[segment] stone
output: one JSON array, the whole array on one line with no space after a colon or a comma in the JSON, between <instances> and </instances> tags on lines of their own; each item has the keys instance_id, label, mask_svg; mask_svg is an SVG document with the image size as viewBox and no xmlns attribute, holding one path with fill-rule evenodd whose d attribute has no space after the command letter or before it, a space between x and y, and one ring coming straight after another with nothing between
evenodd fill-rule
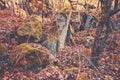
<instances>
[{"instance_id":1,"label":"stone","mask_svg":"<svg viewBox=\"0 0 120 80\"><path fill-rule=\"evenodd\" d=\"M36 15L31 15L30 17L30 21L28 21L25 23L24 23L21 25L20 26L17 30L18 37L19 36L31 36L37 39L41 39L40 38L42 35L42 31L43 23L39 20L40 19L35 16Z\"/></svg>"},{"instance_id":2,"label":"stone","mask_svg":"<svg viewBox=\"0 0 120 80\"><path fill-rule=\"evenodd\" d=\"M31 67L33 65L39 65L40 66L44 64L49 61L50 52L49 51L47 48L43 47L39 44L31 43L23 43L19 45L12 51L13 52L9 55L10 61L11 63L17 65L23 65L24 66L25 65L29 67Z\"/></svg>"}]
</instances>

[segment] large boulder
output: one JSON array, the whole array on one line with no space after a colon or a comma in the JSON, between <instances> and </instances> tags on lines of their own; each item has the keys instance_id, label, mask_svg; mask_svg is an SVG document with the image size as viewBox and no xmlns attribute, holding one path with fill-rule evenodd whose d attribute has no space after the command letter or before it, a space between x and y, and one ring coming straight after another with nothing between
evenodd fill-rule
<instances>
[{"instance_id":1,"label":"large boulder","mask_svg":"<svg viewBox=\"0 0 120 80\"><path fill-rule=\"evenodd\" d=\"M41 20L39 19L40 18L34 15L32 15L31 14L30 19L27 19L29 20L21 25L20 26L17 30L17 34L20 36L31 36L37 39L41 39L40 38L42 34L42 30L43 24Z\"/></svg>"},{"instance_id":2,"label":"large boulder","mask_svg":"<svg viewBox=\"0 0 120 80\"><path fill-rule=\"evenodd\" d=\"M48 32L49 34L48 35L46 40L45 40L43 45L44 45L50 50L51 54L51 58L54 58L55 53L58 51L58 39L64 27L64 26L66 23L65 15L63 14L57 14L57 18L53 23L50 27L49 25Z\"/></svg>"},{"instance_id":3,"label":"large boulder","mask_svg":"<svg viewBox=\"0 0 120 80\"><path fill-rule=\"evenodd\" d=\"M83 26L83 30L91 30L97 27L98 25L98 19L97 21L96 17L89 15L85 13L83 13L82 16L82 25L80 26L80 30L81 32Z\"/></svg>"},{"instance_id":4,"label":"large boulder","mask_svg":"<svg viewBox=\"0 0 120 80\"><path fill-rule=\"evenodd\" d=\"M35 66L40 67L46 66L47 64L48 62L49 64L49 57L50 53L49 50L48 50L44 47L41 46L41 45L33 43L24 43L19 45L12 51L13 52L9 55L10 61L15 67L16 65L27 66L28 68L32 67L35 68Z\"/></svg>"},{"instance_id":5,"label":"large boulder","mask_svg":"<svg viewBox=\"0 0 120 80\"><path fill-rule=\"evenodd\" d=\"M45 41L43 45L45 45L50 52L51 53L50 56L51 58L55 58L55 54L58 50L58 39L60 32L58 31L55 32L53 33L54 32L50 33L48 34L50 34ZM52 31L50 30L49 30L50 32ZM52 30L54 31L53 28Z\"/></svg>"},{"instance_id":6,"label":"large boulder","mask_svg":"<svg viewBox=\"0 0 120 80\"><path fill-rule=\"evenodd\" d=\"M57 41L53 41L55 42L49 42L46 47L48 48L49 51L50 49L50 54L51 52L50 57L54 59L55 58L55 54L58 50L58 46L57 43L58 45Z\"/></svg>"}]
</instances>

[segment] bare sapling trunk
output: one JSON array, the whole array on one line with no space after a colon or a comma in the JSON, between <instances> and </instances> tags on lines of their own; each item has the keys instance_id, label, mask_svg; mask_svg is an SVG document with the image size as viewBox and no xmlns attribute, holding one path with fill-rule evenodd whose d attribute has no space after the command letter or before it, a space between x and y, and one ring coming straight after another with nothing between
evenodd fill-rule
<instances>
[{"instance_id":1,"label":"bare sapling trunk","mask_svg":"<svg viewBox=\"0 0 120 80\"><path fill-rule=\"evenodd\" d=\"M97 62L99 59L99 57L105 46L105 43L109 36L109 32L110 34L111 32L112 31L110 26L112 25L110 25L111 23L110 17L114 14L118 12L119 11L115 11L120 9L117 9L118 4L118 0L115 0L115 3L114 10L111 10L112 0L105 0L107 1L103 0L100 0L101 4L101 15L99 21L98 19L99 22L98 27L96 33L94 44L92 50L92 60L91 60L94 65L97 66L98 65ZM105 34L101 34L103 33L104 26L106 29L106 33ZM102 36L104 37L101 37Z\"/></svg>"}]
</instances>

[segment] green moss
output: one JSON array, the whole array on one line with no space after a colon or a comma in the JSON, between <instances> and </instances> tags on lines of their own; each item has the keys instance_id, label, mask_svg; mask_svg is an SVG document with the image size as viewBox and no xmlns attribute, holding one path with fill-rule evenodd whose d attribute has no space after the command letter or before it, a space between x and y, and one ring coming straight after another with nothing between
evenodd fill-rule
<instances>
[{"instance_id":1,"label":"green moss","mask_svg":"<svg viewBox=\"0 0 120 80\"><path fill-rule=\"evenodd\" d=\"M62 8L62 9L57 11L57 13L64 14L69 14L71 10L71 8Z\"/></svg>"},{"instance_id":2,"label":"green moss","mask_svg":"<svg viewBox=\"0 0 120 80\"><path fill-rule=\"evenodd\" d=\"M56 42L58 40L60 33L61 32L57 31L55 33L48 37L47 38L46 42L48 43L51 42Z\"/></svg>"},{"instance_id":3,"label":"green moss","mask_svg":"<svg viewBox=\"0 0 120 80\"><path fill-rule=\"evenodd\" d=\"M78 68L77 67L73 67L71 68L63 70L67 73L71 73L75 71L78 71Z\"/></svg>"},{"instance_id":4,"label":"green moss","mask_svg":"<svg viewBox=\"0 0 120 80\"><path fill-rule=\"evenodd\" d=\"M19 45L14 49L14 52L13 50L11 55L10 53L10 59L11 63L13 63L17 61L19 62L20 60L21 59L25 57L27 60L27 58L31 59L32 62L35 62L30 64L39 64L39 59L40 57L40 61L43 62L45 59L46 61L50 59L49 58L50 52L46 49L44 49L41 45L33 43L24 43Z\"/></svg>"},{"instance_id":5,"label":"green moss","mask_svg":"<svg viewBox=\"0 0 120 80\"><path fill-rule=\"evenodd\" d=\"M39 39L40 36L41 38L42 32L43 23L35 17L33 16L29 18L31 19L25 23L21 25L20 26L17 30L17 34L20 36L31 36L35 38Z\"/></svg>"}]
</instances>

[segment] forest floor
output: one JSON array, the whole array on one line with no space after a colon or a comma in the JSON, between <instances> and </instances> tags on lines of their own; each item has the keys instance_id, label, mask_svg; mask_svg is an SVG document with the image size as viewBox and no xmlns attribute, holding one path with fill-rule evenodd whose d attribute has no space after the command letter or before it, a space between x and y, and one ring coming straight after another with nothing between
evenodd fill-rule
<instances>
[{"instance_id":1,"label":"forest floor","mask_svg":"<svg viewBox=\"0 0 120 80\"><path fill-rule=\"evenodd\" d=\"M117 30L111 32L109 37L106 43L106 46L103 51L99 58L98 65L97 67L96 67L92 64L90 60L91 58L91 49L87 47L86 46L85 38L86 38L88 34L92 35L94 38L96 29L88 31L85 30L80 32L76 32L75 35L75 44L74 46L66 45L64 49L57 52L55 59L51 61L49 65L38 73L34 73L34 72L29 70L29 71L25 69L24 71L19 70L17 66L13 68L9 60L8 56L4 57L3 60L0 60L0 80L120 80L120 26L117 26L116 28ZM23 21L24 23L24 19L14 16L13 17L10 15L8 10L0 10L0 42L4 44L7 48L8 49L6 53L6 55L12 54L12 50L19 44L18 41L18 36L16 35L8 35L14 32L19 26ZM91 65L96 68L95 69L92 69L91 66Z\"/></svg>"}]
</instances>

